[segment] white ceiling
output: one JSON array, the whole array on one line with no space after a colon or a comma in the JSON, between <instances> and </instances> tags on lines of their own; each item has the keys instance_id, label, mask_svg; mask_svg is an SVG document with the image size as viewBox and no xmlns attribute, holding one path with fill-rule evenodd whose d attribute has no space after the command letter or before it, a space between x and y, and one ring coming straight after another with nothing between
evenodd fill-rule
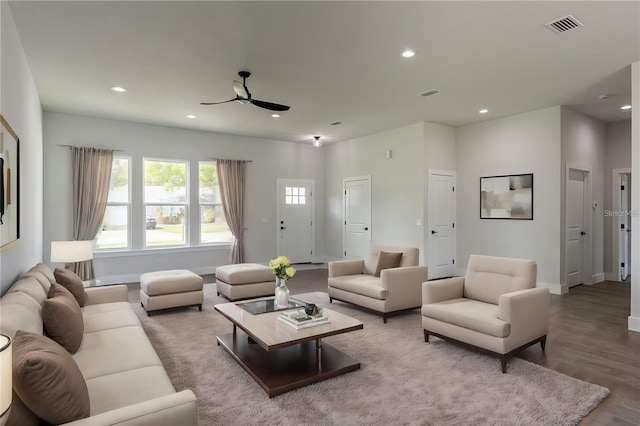
<instances>
[{"instance_id":1,"label":"white ceiling","mask_svg":"<svg viewBox=\"0 0 640 426\"><path fill-rule=\"evenodd\" d=\"M425 2L336 2L191 2L175 1L107 2L11 1L10 7L45 110L298 142L311 143L313 135L322 135L326 142L335 142L422 121L458 126L556 105L567 105L607 122L631 117L619 107L631 101L630 63L640 61L640 1ZM250 70L248 87L256 99L290 105L292 109L275 120L266 109L235 103L204 107L198 104L233 98L232 81L240 70ZM571 14L585 25L557 36L544 24ZM416 58L401 59L400 52L408 46L418 51ZM121 95L108 89L118 84L129 90ZM425 98L418 94L434 88L441 93ZM479 108L489 108L489 114L478 115ZM186 114L197 114L197 119L186 119ZM610 99L598 100L603 93Z\"/></svg>"}]
</instances>

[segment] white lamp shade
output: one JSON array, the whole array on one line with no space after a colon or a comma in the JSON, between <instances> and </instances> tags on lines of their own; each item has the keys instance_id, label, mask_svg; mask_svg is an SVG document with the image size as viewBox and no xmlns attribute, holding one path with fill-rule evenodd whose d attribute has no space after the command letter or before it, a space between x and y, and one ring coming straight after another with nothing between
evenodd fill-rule
<instances>
[{"instance_id":1,"label":"white lamp shade","mask_svg":"<svg viewBox=\"0 0 640 426\"><path fill-rule=\"evenodd\" d=\"M4 415L11 405L12 399L12 357L11 340L7 336L0 334L0 417Z\"/></svg>"},{"instance_id":2,"label":"white lamp shade","mask_svg":"<svg viewBox=\"0 0 640 426\"><path fill-rule=\"evenodd\" d=\"M86 241L59 241L51 243L51 263L69 263L85 261L93 259L92 240L88 240Z\"/></svg>"}]
</instances>

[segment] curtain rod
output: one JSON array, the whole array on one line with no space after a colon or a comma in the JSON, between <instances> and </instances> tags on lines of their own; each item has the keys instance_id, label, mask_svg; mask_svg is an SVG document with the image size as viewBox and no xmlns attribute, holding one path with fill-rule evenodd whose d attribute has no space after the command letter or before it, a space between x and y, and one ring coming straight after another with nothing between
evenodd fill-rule
<instances>
[{"instance_id":1,"label":"curtain rod","mask_svg":"<svg viewBox=\"0 0 640 426\"><path fill-rule=\"evenodd\" d=\"M83 147L72 146L74 145L62 144L58 144L57 146L73 148L81 148ZM97 149L109 149L116 152L124 152L124 150L118 149L102 148L95 148ZM96 147L88 147L90 148L94 148Z\"/></svg>"},{"instance_id":2,"label":"curtain rod","mask_svg":"<svg viewBox=\"0 0 640 426\"><path fill-rule=\"evenodd\" d=\"M231 160L234 161L241 161L245 163L250 163L253 161L251 160ZM209 160L227 160L229 159L213 158L209 158Z\"/></svg>"}]
</instances>

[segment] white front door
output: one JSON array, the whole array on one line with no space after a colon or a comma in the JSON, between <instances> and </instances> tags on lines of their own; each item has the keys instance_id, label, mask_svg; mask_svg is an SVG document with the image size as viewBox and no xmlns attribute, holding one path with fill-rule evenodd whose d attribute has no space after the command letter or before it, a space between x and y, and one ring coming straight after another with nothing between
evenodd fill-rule
<instances>
[{"instance_id":1,"label":"white front door","mask_svg":"<svg viewBox=\"0 0 640 426\"><path fill-rule=\"evenodd\" d=\"M371 239L371 181L370 176L346 178L343 181L344 202L343 200L344 212L344 227L343 236L344 258L357 258L364 259L367 255Z\"/></svg>"},{"instance_id":2,"label":"white front door","mask_svg":"<svg viewBox=\"0 0 640 426\"><path fill-rule=\"evenodd\" d=\"M567 211L566 226L566 255L565 259L566 267L566 282L569 287L584 283L584 264L586 231L585 226L585 201L586 177L587 173L580 170L568 169L569 176L567 181L566 194L566 207Z\"/></svg>"},{"instance_id":3,"label":"white front door","mask_svg":"<svg viewBox=\"0 0 640 426\"><path fill-rule=\"evenodd\" d=\"M277 204L278 208L277 215L277 254L287 256L292 263L310 263L312 258L314 228L313 221L313 181L307 180L277 179Z\"/></svg>"},{"instance_id":4,"label":"white front door","mask_svg":"<svg viewBox=\"0 0 640 426\"><path fill-rule=\"evenodd\" d=\"M630 174L620 174L621 179L620 210L618 213L618 228L619 236L618 240L619 244L619 255L620 277L621 281L625 281L629 275L630 267L630 202Z\"/></svg>"},{"instance_id":5,"label":"white front door","mask_svg":"<svg viewBox=\"0 0 640 426\"><path fill-rule=\"evenodd\" d=\"M456 231L455 227L456 213L455 180L455 172L429 171L428 180L428 227L427 232L428 250L427 254L428 274L429 279L454 276L456 251Z\"/></svg>"}]
</instances>

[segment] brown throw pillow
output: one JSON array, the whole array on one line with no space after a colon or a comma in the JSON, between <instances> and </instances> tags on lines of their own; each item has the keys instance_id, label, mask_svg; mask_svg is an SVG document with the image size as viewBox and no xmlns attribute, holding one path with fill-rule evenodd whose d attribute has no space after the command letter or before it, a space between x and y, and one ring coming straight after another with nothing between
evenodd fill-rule
<instances>
[{"instance_id":1,"label":"brown throw pillow","mask_svg":"<svg viewBox=\"0 0 640 426\"><path fill-rule=\"evenodd\" d=\"M51 287L48 296L50 297L42 303L42 317L45 331L47 335L71 353L75 353L78 349L82 341L84 327L82 313L76 300L68 290L55 282Z\"/></svg>"},{"instance_id":2,"label":"brown throw pillow","mask_svg":"<svg viewBox=\"0 0 640 426\"><path fill-rule=\"evenodd\" d=\"M63 286L70 291L77 301L80 307L84 307L86 300L86 292L82 281L79 276L72 271L65 269L59 268L55 268L54 273L55 279L57 283Z\"/></svg>"},{"instance_id":3,"label":"brown throw pillow","mask_svg":"<svg viewBox=\"0 0 640 426\"><path fill-rule=\"evenodd\" d=\"M13 340L13 360L12 364L13 388L24 404L34 413L48 423L57 425L81 419L90 416L90 403L87 386L80 370L67 351L55 342L42 335L18 330Z\"/></svg>"},{"instance_id":4,"label":"brown throw pillow","mask_svg":"<svg viewBox=\"0 0 640 426\"><path fill-rule=\"evenodd\" d=\"M386 269L395 268L400 266L402 257L402 253L393 253L381 251L378 257L378 262L375 273L375 277L380 277L381 270Z\"/></svg>"}]
</instances>

